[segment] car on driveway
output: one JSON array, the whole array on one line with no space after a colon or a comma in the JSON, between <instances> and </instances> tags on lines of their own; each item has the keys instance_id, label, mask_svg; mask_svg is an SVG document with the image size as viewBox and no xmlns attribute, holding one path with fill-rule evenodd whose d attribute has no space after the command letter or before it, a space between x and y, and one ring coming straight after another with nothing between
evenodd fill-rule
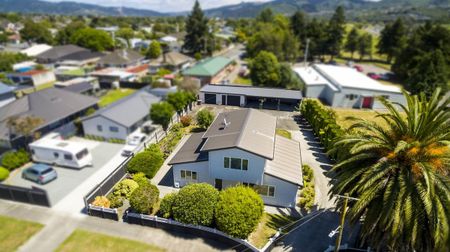
<instances>
[{"instance_id":1,"label":"car on driveway","mask_svg":"<svg viewBox=\"0 0 450 252\"><path fill-rule=\"evenodd\" d=\"M358 65L354 65L353 68L357 70L359 72L363 72L363 68L362 67Z\"/></svg>"},{"instance_id":2,"label":"car on driveway","mask_svg":"<svg viewBox=\"0 0 450 252\"><path fill-rule=\"evenodd\" d=\"M367 74L367 76L373 79L378 80L380 79L380 75L372 72L371 72Z\"/></svg>"},{"instance_id":3,"label":"car on driveway","mask_svg":"<svg viewBox=\"0 0 450 252\"><path fill-rule=\"evenodd\" d=\"M30 180L35 182L39 184L45 184L57 178L57 174L56 170L49 166L44 164L34 164L34 165L22 171L22 178Z\"/></svg>"},{"instance_id":4,"label":"car on driveway","mask_svg":"<svg viewBox=\"0 0 450 252\"><path fill-rule=\"evenodd\" d=\"M122 150L122 156L129 157L127 156L131 156L138 147L141 144L147 140L147 136L144 134L134 134L136 135L132 135L129 137L125 146Z\"/></svg>"}]
</instances>

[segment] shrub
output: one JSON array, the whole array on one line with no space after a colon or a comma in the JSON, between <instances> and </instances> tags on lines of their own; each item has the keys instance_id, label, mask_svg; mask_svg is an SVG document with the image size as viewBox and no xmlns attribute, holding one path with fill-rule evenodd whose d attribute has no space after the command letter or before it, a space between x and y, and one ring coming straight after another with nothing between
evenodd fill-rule
<instances>
[{"instance_id":1,"label":"shrub","mask_svg":"<svg viewBox=\"0 0 450 252\"><path fill-rule=\"evenodd\" d=\"M143 214L150 214L152 211L159 198L159 192L158 188L154 185L150 184L146 184L148 185L138 187L136 190L134 190L129 199L131 207L136 211Z\"/></svg>"},{"instance_id":2,"label":"shrub","mask_svg":"<svg viewBox=\"0 0 450 252\"><path fill-rule=\"evenodd\" d=\"M144 186L150 183L148 179L147 179L145 174L141 172L139 172L135 174L134 173L133 177L132 177L135 182L140 186Z\"/></svg>"},{"instance_id":3,"label":"shrub","mask_svg":"<svg viewBox=\"0 0 450 252\"><path fill-rule=\"evenodd\" d=\"M161 200L159 208L159 212L158 214L164 218L171 218L172 216L172 210L173 204L177 194L175 193L172 193L165 195L163 199Z\"/></svg>"},{"instance_id":4,"label":"shrub","mask_svg":"<svg viewBox=\"0 0 450 252\"><path fill-rule=\"evenodd\" d=\"M130 161L127 168L130 173L134 173L141 172L145 174L150 179L154 177L156 173L164 162L163 154L160 149L158 145L152 143L146 150L135 155Z\"/></svg>"},{"instance_id":5,"label":"shrub","mask_svg":"<svg viewBox=\"0 0 450 252\"><path fill-rule=\"evenodd\" d=\"M206 129L210 126L214 119L214 115L208 110L204 109L200 111L199 111L196 116L197 123L201 128Z\"/></svg>"},{"instance_id":6,"label":"shrub","mask_svg":"<svg viewBox=\"0 0 450 252\"><path fill-rule=\"evenodd\" d=\"M0 181L2 181L8 178L9 174L9 170L3 167L0 167Z\"/></svg>"},{"instance_id":7,"label":"shrub","mask_svg":"<svg viewBox=\"0 0 450 252\"><path fill-rule=\"evenodd\" d=\"M92 205L100 207L109 208L110 206L110 202L107 197L103 196L97 196L93 202L92 201Z\"/></svg>"},{"instance_id":8,"label":"shrub","mask_svg":"<svg viewBox=\"0 0 450 252\"><path fill-rule=\"evenodd\" d=\"M182 116L180 119L180 121L183 126L183 127L187 127L187 126L191 125L192 119L192 117L188 115L184 115L186 116Z\"/></svg>"},{"instance_id":9,"label":"shrub","mask_svg":"<svg viewBox=\"0 0 450 252\"><path fill-rule=\"evenodd\" d=\"M131 194L131 193L139 187L138 183L130 179L125 179L115 185L113 195L128 198Z\"/></svg>"},{"instance_id":10,"label":"shrub","mask_svg":"<svg viewBox=\"0 0 450 252\"><path fill-rule=\"evenodd\" d=\"M312 168L307 165L303 165L302 169L303 175L303 188L301 191L300 198L298 204L301 208L303 208L307 211L309 211L314 205L315 195L314 178L314 174Z\"/></svg>"},{"instance_id":11,"label":"shrub","mask_svg":"<svg viewBox=\"0 0 450 252\"><path fill-rule=\"evenodd\" d=\"M123 198L120 196L115 195L113 194L109 194L107 197L110 202L110 207L113 208L118 208L122 206L123 206Z\"/></svg>"},{"instance_id":12,"label":"shrub","mask_svg":"<svg viewBox=\"0 0 450 252\"><path fill-rule=\"evenodd\" d=\"M173 204L172 211L174 219L181 222L191 224L209 226L212 224L214 215L214 210L218 199L219 193L215 187L205 183L199 183L197 184L191 184L182 188L175 197Z\"/></svg>"},{"instance_id":13,"label":"shrub","mask_svg":"<svg viewBox=\"0 0 450 252\"><path fill-rule=\"evenodd\" d=\"M261 198L254 190L248 187L240 186L228 188L220 192L219 199L215 209L215 221L218 229L232 236L244 239L256 228L262 216L264 208L263 200Z\"/></svg>"},{"instance_id":14,"label":"shrub","mask_svg":"<svg viewBox=\"0 0 450 252\"><path fill-rule=\"evenodd\" d=\"M22 149L16 152L9 152L4 155L2 161L2 166L7 169L11 171L12 170L22 166L30 161L30 157L28 153L24 150Z\"/></svg>"}]
</instances>

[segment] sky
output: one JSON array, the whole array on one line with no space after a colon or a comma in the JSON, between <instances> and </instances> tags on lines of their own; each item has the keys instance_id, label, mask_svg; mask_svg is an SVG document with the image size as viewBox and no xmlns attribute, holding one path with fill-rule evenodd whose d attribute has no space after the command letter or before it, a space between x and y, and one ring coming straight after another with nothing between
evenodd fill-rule
<instances>
[{"instance_id":1,"label":"sky","mask_svg":"<svg viewBox=\"0 0 450 252\"><path fill-rule=\"evenodd\" d=\"M84 3L95 4L105 6L118 6L135 8L140 9L149 9L161 12L177 12L191 10L195 0L45 0L51 2L60 2L67 1ZM200 3L203 9L213 8L226 5L237 4L243 2L266 2L271 0L199 0Z\"/></svg>"}]
</instances>

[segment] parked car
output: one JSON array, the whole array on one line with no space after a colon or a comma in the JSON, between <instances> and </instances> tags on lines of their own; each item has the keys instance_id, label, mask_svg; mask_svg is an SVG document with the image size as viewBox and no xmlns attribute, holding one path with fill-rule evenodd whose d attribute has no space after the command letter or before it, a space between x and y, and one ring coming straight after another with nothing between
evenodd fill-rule
<instances>
[{"instance_id":1,"label":"parked car","mask_svg":"<svg viewBox=\"0 0 450 252\"><path fill-rule=\"evenodd\" d=\"M57 174L56 170L49 166L44 164L34 164L34 165L22 171L22 178L30 180L38 183L39 184L45 184L57 178Z\"/></svg>"},{"instance_id":2,"label":"parked car","mask_svg":"<svg viewBox=\"0 0 450 252\"><path fill-rule=\"evenodd\" d=\"M127 142L125 146L122 150L122 156L129 157L127 156L131 156L141 143L142 144L147 138L148 137L144 134L136 134L129 137Z\"/></svg>"},{"instance_id":3,"label":"parked car","mask_svg":"<svg viewBox=\"0 0 450 252\"><path fill-rule=\"evenodd\" d=\"M371 72L366 75L373 79L377 80L380 79L380 75L372 72Z\"/></svg>"},{"instance_id":4,"label":"parked car","mask_svg":"<svg viewBox=\"0 0 450 252\"><path fill-rule=\"evenodd\" d=\"M330 60L328 63L329 65L333 65L337 66L339 64L334 60Z\"/></svg>"},{"instance_id":5,"label":"parked car","mask_svg":"<svg viewBox=\"0 0 450 252\"><path fill-rule=\"evenodd\" d=\"M384 80L388 81L393 79L394 78L394 74L389 72L388 73L380 74L380 80Z\"/></svg>"},{"instance_id":6,"label":"parked car","mask_svg":"<svg viewBox=\"0 0 450 252\"><path fill-rule=\"evenodd\" d=\"M354 68L359 72L363 72L363 68L362 67L358 65L354 65L353 68Z\"/></svg>"},{"instance_id":7,"label":"parked car","mask_svg":"<svg viewBox=\"0 0 450 252\"><path fill-rule=\"evenodd\" d=\"M354 61L349 60L349 61L346 62L346 65L349 67L353 67L354 65Z\"/></svg>"}]
</instances>

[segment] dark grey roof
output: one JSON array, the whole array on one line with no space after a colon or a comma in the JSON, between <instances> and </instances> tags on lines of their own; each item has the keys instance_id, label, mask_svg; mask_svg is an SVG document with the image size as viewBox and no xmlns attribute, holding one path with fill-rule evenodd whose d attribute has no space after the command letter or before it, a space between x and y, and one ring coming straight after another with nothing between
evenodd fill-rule
<instances>
[{"instance_id":1,"label":"dark grey roof","mask_svg":"<svg viewBox=\"0 0 450 252\"><path fill-rule=\"evenodd\" d=\"M0 94L4 94L13 92L15 89L14 87L7 85L1 82L0 83Z\"/></svg>"},{"instance_id":2,"label":"dark grey roof","mask_svg":"<svg viewBox=\"0 0 450 252\"><path fill-rule=\"evenodd\" d=\"M239 148L244 150L269 159L273 159L276 122L276 117L254 109L241 109L227 112L223 112L218 115L202 137L207 139L202 148L202 151L207 151L230 148Z\"/></svg>"},{"instance_id":3,"label":"dark grey roof","mask_svg":"<svg viewBox=\"0 0 450 252\"><path fill-rule=\"evenodd\" d=\"M184 163L196 162L207 161L208 159L208 153L206 152L200 151L201 146L203 145L204 139L202 139L203 133L192 133L187 140L173 158L170 160L169 165Z\"/></svg>"},{"instance_id":4,"label":"dark grey roof","mask_svg":"<svg viewBox=\"0 0 450 252\"><path fill-rule=\"evenodd\" d=\"M97 112L90 116L83 118L83 120L88 120L95 117L101 116L108 119L118 123L126 127L129 127L133 125L137 122L148 116L152 104L160 102L161 98L155 96L144 91L139 91L114 103L97 111Z\"/></svg>"},{"instance_id":5,"label":"dark grey roof","mask_svg":"<svg viewBox=\"0 0 450 252\"><path fill-rule=\"evenodd\" d=\"M93 88L92 84L88 82L80 82L82 83L78 83L67 86L63 88L65 90L77 93L84 93L84 92L92 90Z\"/></svg>"},{"instance_id":6,"label":"dark grey roof","mask_svg":"<svg viewBox=\"0 0 450 252\"><path fill-rule=\"evenodd\" d=\"M59 61L68 61L72 60L77 61L81 61L93 59L98 58L105 56L105 54L100 52L95 52L87 50L85 51L81 51L69 54L64 56L59 59Z\"/></svg>"},{"instance_id":7,"label":"dark grey roof","mask_svg":"<svg viewBox=\"0 0 450 252\"><path fill-rule=\"evenodd\" d=\"M98 99L57 88L50 88L32 93L16 100L0 108L0 139L9 139L9 132L6 125L7 120L12 116L32 116L40 118L44 120L44 124L40 126L40 128L62 119L93 106L97 104Z\"/></svg>"},{"instance_id":8,"label":"dark grey roof","mask_svg":"<svg viewBox=\"0 0 450 252\"><path fill-rule=\"evenodd\" d=\"M144 56L143 56L139 53L131 49L120 49L122 50L117 50L111 53L104 56L100 59L98 63L101 64L108 64L121 65L133 63L141 60L145 58Z\"/></svg>"},{"instance_id":9,"label":"dark grey roof","mask_svg":"<svg viewBox=\"0 0 450 252\"><path fill-rule=\"evenodd\" d=\"M235 95L241 95L259 97L275 98L290 99L295 99L297 100L302 99L302 95L301 91L297 90L291 90L275 88L269 88L249 86L239 85L223 85L210 84L203 86L200 90L200 92L207 93L230 94Z\"/></svg>"},{"instance_id":10,"label":"dark grey roof","mask_svg":"<svg viewBox=\"0 0 450 252\"><path fill-rule=\"evenodd\" d=\"M47 60L53 61L57 61L64 57L68 55L85 51L89 51L90 50L74 45L64 45L62 46L56 46L36 56L37 60L44 60L49 61Z\"/></svg>"}]
</instances>

